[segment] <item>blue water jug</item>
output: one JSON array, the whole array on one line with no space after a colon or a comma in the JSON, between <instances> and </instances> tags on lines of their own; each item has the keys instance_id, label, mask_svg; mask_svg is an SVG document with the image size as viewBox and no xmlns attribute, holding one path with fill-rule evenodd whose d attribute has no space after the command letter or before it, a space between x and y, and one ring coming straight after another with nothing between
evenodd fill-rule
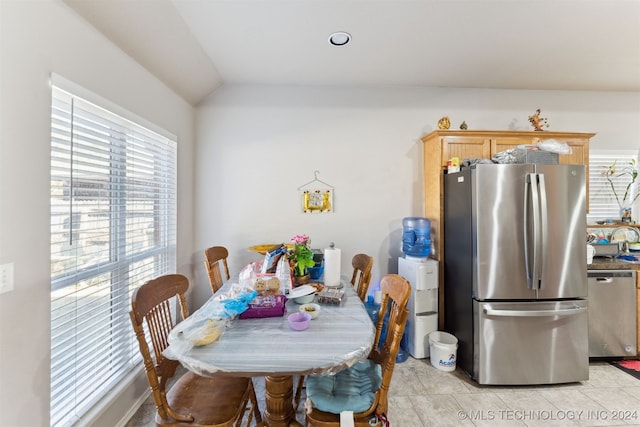
<instances>
[{"instance_id":1,"label":"blue water jug","mask_svg":"<svg viewBox=\"0 0 640 427\"><path fill-rule=\"evenodd\" d=\"M368 295L367 300L365 304L365 308L374 325L377 325L378 318L379 312L379 304L374 303L374 296L372 295Z\"/></svg>"},{"instance_id":2,"label":"blue water jug","mask_svg":"<svg viewBox=\"0 0 640 427\"><path fill-rule=\"evenodd\" d=\"M406 348L407 348L407 344L406 342L408 338L406 333L402 336L401 345L396 356L396 363L400 363L404 362L408 359L409 355L409 353Z\"/></svg>"},{"instance_id":3,"label":"blue water jug","mask_svg":"<svg viewBox=\"0 0 640 427\"><path fill-rule=\"evenodd\" d=\"M430 225L430 219L419 217L407 217L403 219L402 251L407 255L414 257L427 257L431 252Z\"/></svg>"},{"instance_id":4,"label":"blue water jug","mask_svg":"<svg viewBox=\"0 0 640 427\"><path fill-rule=\"evenodd\" d=\"M400 347L396 356L396 363L400 363L404 362L408 359L409 355L408 351L405 349L407 348L406 341L408 339L406 333L402 337ZM389 312L387 312L384 318L383 325L379 342L379 348L381 348L386 338L389 316ZM377 326L377 320L379 315L378 311L375 312L375 321L372 315L373 313L369 310L370 304L375 305L377 310L379 310L379 304L375 304L372 296L369 296L365 307L367 307L367 311L374 322Z\"/></svg>"}]
</instances>

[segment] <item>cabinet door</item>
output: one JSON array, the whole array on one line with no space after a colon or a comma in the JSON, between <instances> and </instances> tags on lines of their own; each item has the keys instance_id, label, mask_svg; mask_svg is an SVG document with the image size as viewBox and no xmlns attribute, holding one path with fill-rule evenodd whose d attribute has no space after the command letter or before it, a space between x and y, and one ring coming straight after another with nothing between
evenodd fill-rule
<instances>
[{"instance_id":1,"label":"cabinet door","mask_svg":"<svg viewBox=\"0 0 640 427\"><path fill-rule=\"evenodd\" d=\"M481 137L465 136L461 137L455 136L447 136L442 138L442 167L446 166L449 159L453 157L457 157L461 160L469 158L491 158L491 147L489 139Z\"/></svg>"},{"instance_id":2,"label":"cabinet door","mask_svg":"<svg viewBox=\"0 0 640 427\"><path fill-rule=\"evenodd\" d=\"M559 157L559 164L581 164L588 167L589 163L589 139L583 138L569 138L561 136L554 137L552 138L568 144L571 148L572 152L569 154L561 154ZM532 141L533 145L538 143L544 138L534 138Z\"/></svg>"},{"instance_id":3,"label":"cabinet door","mask_svg":"<svg viewBox=\"0 0 640 427\"><path fill-rule=\"evenodd\" d=\"M570 147L572 152L569 154L563 154L559 155L559 164L576 164L585 165L586 188L587 198L587 212L589 212L589 201L588 197L589 193L589 139L583 138L572 138L558 137L557 139L563 142L566 142ZM538 143L540 139L537 137L534 143Z\"/></svg>"},{"instance_id":4,"label":"cabinet door","mask_svg":"<svg viewBox=\"0 0 640 427\"><path fill-rule=\"evenodd\" d=\"M572 148L572 154L564 154L559 156L559 162L562 164L584 164L587 168L587 175L588 177L589 155L589 144L588 140L570 140L566 143Z\"/></svg>"},{"instance_id":5,"label":"cabinet door","mask_svg":"<svg viewBox=\"0 0 640 427\"><path fill-rule=\"evenodd\" d=\"M504 151L508 149L515 148L520 145L527 145L532 143L532 139L525 137L497 137L491 139L491 154L492 156L499 152Z\"/></svg>"}]
</instances>

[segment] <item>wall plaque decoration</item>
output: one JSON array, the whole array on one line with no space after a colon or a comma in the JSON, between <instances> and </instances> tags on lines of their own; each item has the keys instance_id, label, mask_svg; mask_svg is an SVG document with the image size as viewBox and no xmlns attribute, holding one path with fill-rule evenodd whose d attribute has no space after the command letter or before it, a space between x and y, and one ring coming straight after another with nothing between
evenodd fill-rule
<instances>
[{"instance_id":1,"label":"wall plaque decoration","mask_svg":"<svg viewBox=\"0 0 640 427\"><path fill-rule=\"evenodd\" d=\"M314 173L314 179L303 185L297 188L302 192L302 209L303 213L329 213L334 211L333 200L334 187L318 178L319 171L315 170Z\"/></svg>"}]
</instances>

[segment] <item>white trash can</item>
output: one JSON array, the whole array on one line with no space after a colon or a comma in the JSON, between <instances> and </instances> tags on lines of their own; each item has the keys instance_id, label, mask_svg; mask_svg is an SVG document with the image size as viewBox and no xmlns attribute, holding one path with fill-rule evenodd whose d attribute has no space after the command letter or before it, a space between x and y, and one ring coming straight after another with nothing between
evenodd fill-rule
<instances>
[{"instance_id":1,"label":"white trash can","mask_svg":"<svg viewBox=\"0 0 640 427\"><path fill-rule=\"evenodd\" d=\"M434 331L429 334L430 356L431 364L436 368L443 371L454 371L456 368L456 362L458 342L456 337L448 333L440 331Z\"/></svg>"}]
</instances>

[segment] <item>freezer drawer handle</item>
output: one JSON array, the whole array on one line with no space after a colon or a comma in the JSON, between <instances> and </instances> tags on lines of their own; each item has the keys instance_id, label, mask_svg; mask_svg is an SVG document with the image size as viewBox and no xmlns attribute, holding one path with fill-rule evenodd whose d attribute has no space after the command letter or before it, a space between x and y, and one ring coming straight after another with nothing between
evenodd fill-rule
<instances>
[{"instance_id":1,"label":"freezer drawer handle","mask_svg":"<svg viewBox=\"0 0 640 427\"><path fill-rule=\"evenodd\" d=\"M483 309L484 314L491 316L516 317L533 317L556 316L567 316L579 314L587 311L587 307L581 307L575 306L574 308L555 310L507 310Z\"/></svg>"}]
</instances>

